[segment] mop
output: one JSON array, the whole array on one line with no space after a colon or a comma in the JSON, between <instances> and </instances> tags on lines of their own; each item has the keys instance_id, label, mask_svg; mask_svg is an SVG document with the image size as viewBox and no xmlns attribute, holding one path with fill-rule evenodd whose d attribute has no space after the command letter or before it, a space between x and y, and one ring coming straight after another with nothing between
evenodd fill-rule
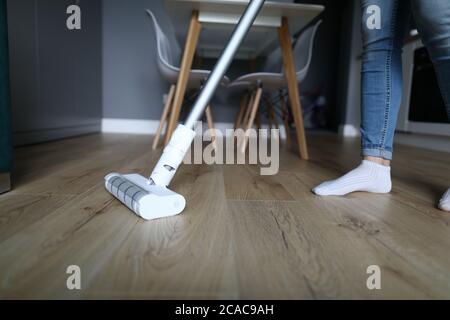
<instances>
[{"instance_id":1,"label":"mop","mask_svg":"<svg viewBox=\"0 0 450 320\"><path fill-rule=\"evenodd\" d=\"M128 174L110 173L105 178L105 186L108 191L130 209L143 219L150 220L173 216L182 212L186 206L186 201L183 196L172 191L168 187L194 139L195 135L194 127L196 122L200 120L212 97L234 57L240 45L250 29L263 5L266 0L251 0L242 16L221 56L205 84L184 124L178 125L149 178L136 174Z\"/></svg>"}]
</instances>

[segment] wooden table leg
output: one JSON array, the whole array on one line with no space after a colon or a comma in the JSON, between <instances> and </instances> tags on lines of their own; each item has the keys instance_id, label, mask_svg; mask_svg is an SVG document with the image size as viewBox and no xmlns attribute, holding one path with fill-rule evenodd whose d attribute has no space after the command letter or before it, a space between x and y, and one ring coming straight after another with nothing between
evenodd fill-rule
<instances>
[{"instance_id":1,"label":"wooden table leg","mask_svg":"<svg viewBox=\"0 0 450 320\"><path fill-rule=\"evenodd\" d=\"M167 98L160 121L159 125L154 138L152 149L154 150L157 148L164 124L167 122L167 118L171 109L173 98L175 91L175 85L171 85L169 93L167 97Z\"/></svg>"},{"instance_id":2,"label":"wooden table leg","mask_svg":"<svg viewBox=\"0 0 450 320\"><path fill-rule=\"evenodd\" d=\"M241 127L242 120L245 112L246 110L247 104L250 97L249 93L245 93L241 96L240 103L240 107L239 111L235 120L234 127L235 130Z\"/></svg>"},{"instance_id":3,"label":"wooden table leg","mask_svg":"<svg viewBox=\"0 0 450 320\"><path fill-rule=\"evenodd\" d=\"M245 129L245 125L248 121L250 117L250 116L256 93L256 91L252 91L250 94L250 98L248 100L246 110L244 114L243 118L241 122L241 127Z\"/></svg>"},{"instance_id":4,"label":"wooden table leg","mask_svg":"<svg viewBox=\"0 0 450 320\"><path fill-rule=\"evenodd\" d=\"M305 133L302 113L302 109L296 74L294 58L292 47L292 42L289 30L287 17L283 17L282 22L282 26L278 29L279 39L283 57L283 61L287 84L288 84L288 88L290 103L294 119L299 147L300 157L305 160L309 159L308 151Z\"/></svg>"},{"instance_id":5,"label":"wooden table leg","mask_svg":"<svg viewBox=\"0 0 450 320\"><path fill-rule=\"evenodd\" d=\"M187 85L189 78L196 49L201 29L201 24L198 19L198 11L194 11L191 18L188 35L186 41L181 64L179 77L176 85L176 89L173 104L171 116L169 121L165 138L165 145L169 142L171 136L177 125L178 120L185 94Z\"/></svg>"}]
</instances>

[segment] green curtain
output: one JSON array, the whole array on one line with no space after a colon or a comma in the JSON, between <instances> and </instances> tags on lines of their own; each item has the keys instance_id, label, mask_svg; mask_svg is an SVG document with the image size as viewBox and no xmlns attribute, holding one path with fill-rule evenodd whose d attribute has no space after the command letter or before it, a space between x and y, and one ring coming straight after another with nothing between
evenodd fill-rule
<instances>
[{"instance_id":1,"label":"green curtain","mask_svg":"<svg viewBox=\"0 0 450 320\"><path fill-rule=\"evenodd\" d=\"M11 124L10 101L9 72L8 45L7 19L6 0L0 0L0 172L10 172L12 164Z\"/></svg>"}]
</instances>

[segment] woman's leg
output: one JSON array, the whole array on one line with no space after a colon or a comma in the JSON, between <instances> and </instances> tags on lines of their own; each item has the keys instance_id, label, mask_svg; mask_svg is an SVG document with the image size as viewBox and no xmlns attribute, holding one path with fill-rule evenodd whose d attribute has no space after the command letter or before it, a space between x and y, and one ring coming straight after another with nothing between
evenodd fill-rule
<instances>
[{"instance_id":1,"label":"woman's leg","mask_svg":"<svg viewBox=\"0 0 450 320\"><path fill-rule=\"evenodd\" d=\"M401 0L362 0L362 30L364 50L362 70L362 122L361 126L363 163L358 167L337 180L325 182L312 190L319 195L343 195L356 191L363 191L379 193L388 193L391 189L391 183L389 162L392 158L392 147L398 112L400 107L402 87L402 68L401 55L404 36L410 15L410 2ZM376 22L379 17L380 23Z\"/></svg>"},{"instance_id":2,"label":"woman's leg","mask_svg":"<svg viewBox=\"0 0 450 320\"><path fill-rule=\"evenodd\" d=\"M420 0L412 0L412 9L419 31L428 50L435 67L438 81L447 110L448 115L450 120L450 0L436 0L432 1ZM450 211L450 188L444 195L438 206L443 210Z\"/></svg>"}]
</instances>

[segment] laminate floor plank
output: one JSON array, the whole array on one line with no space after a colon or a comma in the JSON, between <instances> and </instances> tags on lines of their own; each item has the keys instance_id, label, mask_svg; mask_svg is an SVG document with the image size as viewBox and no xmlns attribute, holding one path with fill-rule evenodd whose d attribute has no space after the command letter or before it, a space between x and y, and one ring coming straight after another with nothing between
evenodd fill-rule
<instances>
[{"instance_id":1,"label":"laminate floor plank","mask_svg":"<svg viewBox=\"0 0 450 320\"><path fill-rule=\"evenodd\" d=\"M149 174L162 150L151 151L152 136L115 135L92 135L26 147L17 148L13 191L0 197L0 298L51 298L222 299L450 299L450 215L435 208L438 199L450 185L450 154L397 145L393 165L393 191L387 195L356 193L343 197L316 197L310 190L322 181L336 178L359 164L359 142L355 139L343 139L331 134L318 133L309 135L310 161L301 161L295 153L284 148L280 149L280 172L273 176L261 176L259 165L182 165L170 187L187 198L187 206L182 215L150 222L143 221L110 195L104 188L103 177L110 172ZM74 264L81 268L82 290L68 290L66 268ZM378 265L382 273L382 290L367 290L367 267Z\"/></svg>"},{"instance_id":2,"label":"laminate floor plank","mask_svg":"<svg viewBox=\"0 0 450 320\"><path fill-rule=\"evenodd\" d=\"M180 171L179 182L183 182L188 202L187 208L183 215L151 222L140 221L135 225L128 238L122 244L105 268L89 286L87 298L124 296L131 298L171 298L175 299L196 298L236 298L238 293L232 245L230 218L227 213L227 206L224 195L223 173L220 167L198 166L186 166Z\"/></svg>"}]
</instances>

